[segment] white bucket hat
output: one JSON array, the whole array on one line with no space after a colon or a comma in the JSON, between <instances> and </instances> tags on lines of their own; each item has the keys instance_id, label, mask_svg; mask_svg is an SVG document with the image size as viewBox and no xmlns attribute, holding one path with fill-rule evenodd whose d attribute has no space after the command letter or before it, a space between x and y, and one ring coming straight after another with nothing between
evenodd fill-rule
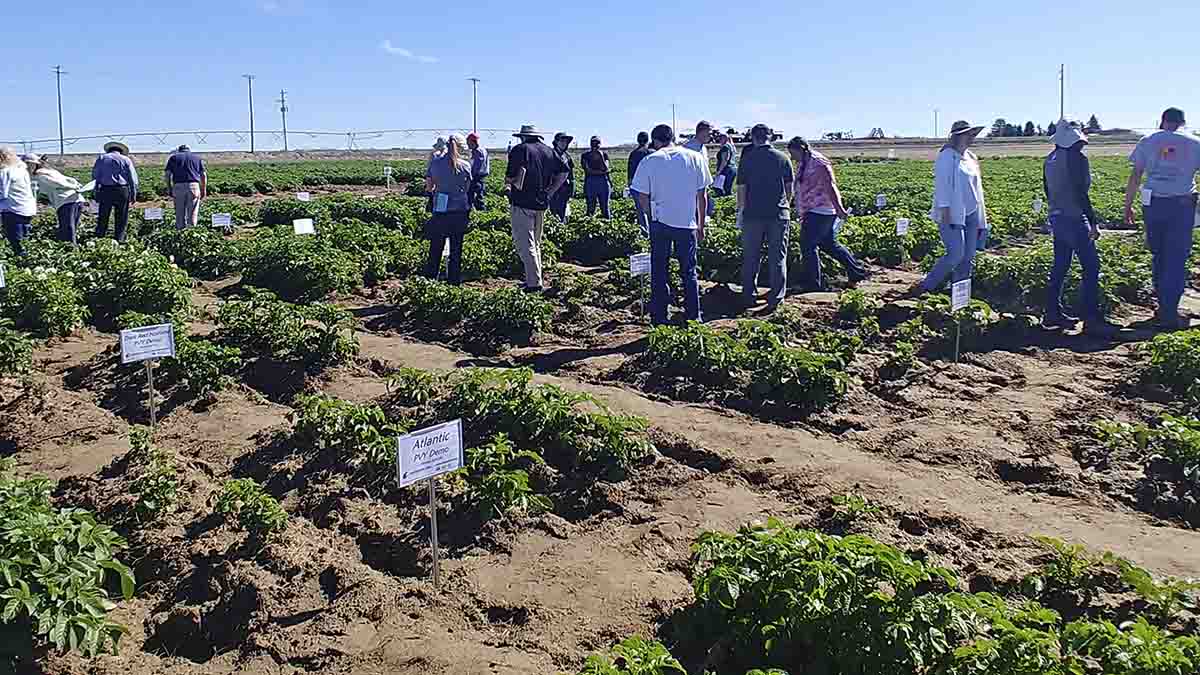
<instances>
[{"instance_id":1,"label":"white bucket hat","mask_svg":"<svg viewBox=\"0 0 1200 675\"><path fill-rule=\"evenodd\" d=\"M1078 122L1072 122L1062 119L1056 125L1055 133L1053 137L1056 146L1063 148L1069 148L1081 141L1087 143L1088 139Z\"/></svg>"}]
</instances>

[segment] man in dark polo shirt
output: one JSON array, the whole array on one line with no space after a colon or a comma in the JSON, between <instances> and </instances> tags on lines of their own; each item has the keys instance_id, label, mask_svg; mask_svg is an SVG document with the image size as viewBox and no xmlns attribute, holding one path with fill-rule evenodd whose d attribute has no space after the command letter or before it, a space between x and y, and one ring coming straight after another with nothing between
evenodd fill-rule
<instances>
[{"instance_id":1,"label":"man in dark polo shirt","mask_svg":"<svg viewBox=\"0 0 1200 675\"><path fill-rule=\"evenodd\" d=\"M175 211L175 222L178 229L195 226L198 220L200 202L207 194L207 175L203 160L197 155L192 153L187 145L181 145L168 159L165 169L165 182L172 187Z\"/></svg>"},{"instance_id":2,"label":"man in dark polo shirt","mask_svg":"<svg viewBox=\"0 0 1200 675\"><path fill-rule=\"evenodd\" d=\"M525 125L514 136L522 141L509 152L505 181L511 204L511 226L514 245L524 267L525 275L525 291L530 292L541 292L543 288L541 249L545 212L549 206L549 197L561 187L567 178L567 167L551 148L542 142L543 136L533 125Z\"/></svg>"},{"instance_id":3,"label":"man in dark polo shirt","mask_svg":"<svg viewBox=\"0 0 1200 675\"><path fill-rule=\"evenodd\" d=\"M788 241L793 174L789 158L769 144L773 131L764 124L758 124L750 131L754 150L743 155L737 179L737 204L742 223L743 259L742 273L743 299L747 306L753 306L757 299L757 278L763 242L767 241L770 290L768 297L768 309L772 311L782 302L786 294Z\"/></svg>"}]
</instances>

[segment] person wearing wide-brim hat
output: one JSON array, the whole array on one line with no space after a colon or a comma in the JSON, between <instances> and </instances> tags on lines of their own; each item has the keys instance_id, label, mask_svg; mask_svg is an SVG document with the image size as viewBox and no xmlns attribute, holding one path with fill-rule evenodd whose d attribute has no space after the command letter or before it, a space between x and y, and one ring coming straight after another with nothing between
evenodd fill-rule
<instances>
[{"instance_id":1,"label":"person wearing wide-brim hat","mask_svg":"<svg viewBox=\"0 0 1200 675\"><path fill-rule=\"evenodd\" d=\"M549 196L549 211L557 217L564 224L570 220L570 214L569 201L574 197L574 166L573 159L569 153L569 147L575 138L564 132L557 132L552 141L552 148L554 152L567 168L567 178L559 188Z\"/></svg>"},{"instance_id":2,"label":"person wearing wide-brim hat","mask_svg":"<svg viewBox=\"0 0 1200 675\"><path fill-rule=\"evenodd\" d=\"M971 277L978 241L985 236L988 228L984 196L978 159L968 148L984 127L972 125L965 121L956 121L952 126L947 142L939 153L935 166L934 204L930 216L937 223L946 252L936 263L923 280L910 289L907 295L915 296L936 290L950 276L955 283Z\"/></svg>"},{"instance_id":3,"label":"person wearing wide-brim hat","mask_svg":"<svg viewBox=\"0 0 1200 675\"><path fill-rule=\"evenodd\" d=\"M96 236L103 237L107 235L109 218L115 213L115 226L114 235L117 241L125 242L130 206L137 201L139 183L137 171L132 161L128 156L129 148L123 142L111 141L104 145L104 154L97 158L92 171L92 177L95 182L95 198L99 205Z\"/></svg>"},{"instance_id":4,"label":"person wearing wide-brim hat","mask_svg":"<svg viewBox=\"0 0 1200 675\"><path fill-rule=\"evenodd\" d=\"M525 273L524 287L527 292L540 292L543 287L541 249L545 212L549 206L550 198L567 180L569 168L553 150L542 142L543 136L534 125L524 125L514 136L522 141L509 151L505 182L511 205L511 223L514 245L523 264Z\"/></svg>"},{"instance_id":5,"label":"person wearing wide-brim hat","mask_svg":"<svg viewBox=\"0 0 1200 675\"><path fill-rule=\"evenodd\" d=\"M1099 224L1088 194L1091 184L1090 165L1083 149L1089 141L1078 123L1064 120L1058 121L1053 139L1056 147L1044 160L1043 183L1049 208L1048 219L1053 235L1054 261L1049 276L1043 326L1051 329L1072 327L1080 320L1064 312L1061 301L1062 290L1073 257L1078 257L1082 271L1082 281L1079 300L1079 311L1084 321L1084 332L1091 335L1110 336L1115 328L1106 322L1099 302L1099 277L1100 265L1095 242L1099 235Z\"/></svg>"},{"instance_id":6,"label":"person wearing wide-brim hat","mask_svg":"<svg viewBox=\"0 0 1200 675\"><path fill-rule=\"evenodd\" d=\"M81 192L82 184L76 179L66 175L48 166L45 155L28 154L20 157L26 164L38 195L44 196L56 213L58 224L57 238L60 241L77 244L77 229L86 199Z\"/></svg>"}]
</instances>

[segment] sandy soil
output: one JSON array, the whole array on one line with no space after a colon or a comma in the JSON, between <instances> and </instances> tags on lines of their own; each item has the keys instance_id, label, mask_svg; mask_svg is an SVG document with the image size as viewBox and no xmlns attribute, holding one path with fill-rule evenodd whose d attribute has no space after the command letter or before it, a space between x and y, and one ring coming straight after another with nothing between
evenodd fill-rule
<instances>
[{"instance_id":1,"label":"sandy soil","mask_svg":"<svg viewBox=\"0 0 1200 675\"><path fill-rule=\"evenodd\" d=\"M1200 532L1148 513L1136 499L1137 472L1127 467L1096 469L1075 458L1082 425L1101 414L1127 418L1156 405L1124 393L1134 362L1133 345L1096 343L1079 336L1038 335L990 353L966 355L959 364L935 360L898 385L875 383L864 364L845 404L807 420L778 420L711 402L686 403L633 385L621 375L643 346L647 327L633 312L602 313L581 329L536 337L532 344L489 356L460 351L451 335L435 343L418 341L381 318L384 308L363 297L346 301L362 319L358 363L310 379L259 363L238 386L205 403L177 401L167 392L156 443L179 456L187 484L181 510L160 527L130 531L140 594L114 614L133 631L119 656L88 661L45 654L30 672L138 675L332 673L433 675L547 673L576 670L587 655L631 634L655 635L692 594L686 572L690 541L703 529L729 529L769 515L816 526L831 494L855 490L884 505L884 516L866 526L869 534L958 570L974 585L1023 574L1036 552L1029 535L1047 534L1119 554L1160 573L1195 577L1200 571ZM594 485L579 510L497 523L476 532L458 531L454 519L443 525L444 579L440 591L431 587L424 497L417 492L389 490L375 495L324 474L320 451L290 445L287 398L298 390L323 391L361 402L386 395L385 369L401 366L448 370L473 365L530 366L540 381L593 394L615 410L647 417L659 454L625 483ZM0 454L61 481L59 497L111 516L128 508L122 459L129 424L147 421L139 372L117 366L116 335L88 331L37 350L35 387L3 389ZM287 535L257 551L211 516L211 502L223 479L246 476L261 480L292 513ZM790 297L788 303L814 316L829 314L833 296L816 294ZM915 276L888 269L865 287L880 294L904 288ZM707 288L707 313L721 317L727 291ZM211 305L226 281L197 288L196 304Z\"/></svg>"}]
</instances>

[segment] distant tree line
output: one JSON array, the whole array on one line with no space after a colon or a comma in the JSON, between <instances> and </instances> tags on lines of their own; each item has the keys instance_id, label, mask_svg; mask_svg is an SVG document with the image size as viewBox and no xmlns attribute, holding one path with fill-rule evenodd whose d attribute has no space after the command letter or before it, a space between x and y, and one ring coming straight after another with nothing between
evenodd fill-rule
<instances>
[{"instance_id":1,"label":"distant tree line","mask_svg":"<svg viewBox=\"0 0 1200 675\"><path fill-rule=\"evenodd\" d=\"M1016 124L1010 124L1005 118L998 118L992 124L990 136L995 137L1019 137L1050 136L1056 132L1056 122L1051 122L1045 128L1031 121L1027 121L1024 125ZM1087 133L1094 133L1103 130L1097 118L1093 113L1084 128Z\"/></svg>"}]
</instances>

